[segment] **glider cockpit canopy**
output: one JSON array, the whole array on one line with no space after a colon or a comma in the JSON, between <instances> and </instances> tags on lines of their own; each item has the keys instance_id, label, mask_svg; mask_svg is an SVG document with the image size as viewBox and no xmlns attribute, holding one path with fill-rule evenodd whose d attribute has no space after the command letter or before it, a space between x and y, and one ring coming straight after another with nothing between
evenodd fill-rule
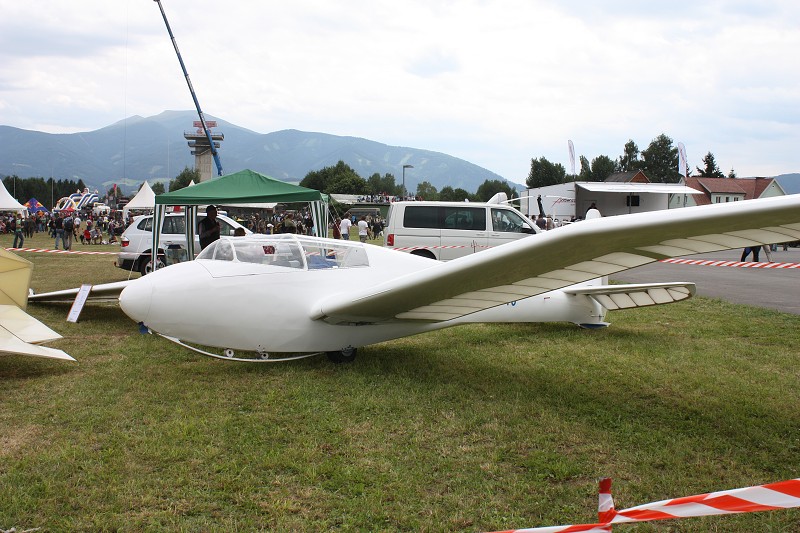
<instances>
[{"instance_id":1,"label":"glider cockpit canopy","mask_svg":"<svg viewBox=\"0 0 800 533\"><path fill-rule=\"evenodd\" d=\"M258 235L239 237L223 237L206 247L196 259L201 260L228 261L313 270L322 269L333 269L369 266L369 259L362 243L329 240L290 234L279 234L277 235Z\"/></svg>"}]
</instances>

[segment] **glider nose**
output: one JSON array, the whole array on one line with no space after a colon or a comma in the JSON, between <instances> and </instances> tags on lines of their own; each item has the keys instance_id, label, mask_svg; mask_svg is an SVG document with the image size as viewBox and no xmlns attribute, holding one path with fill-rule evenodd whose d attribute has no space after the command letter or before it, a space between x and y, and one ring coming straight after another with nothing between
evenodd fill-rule
<instances>
[{"instance_id":1,"label":"glider nose","mask_svg":"<svg viewBox=\"0 0 800 533\"><path fill-rule=\"evenodd\" d=\"M136 280L125 288L121 293L119 297L120 306L125 313L133 320L137 322L145 322L149 313L152 301L153 285L150 279L154 274L150 274Z\"/></svg>"}]
</instances>

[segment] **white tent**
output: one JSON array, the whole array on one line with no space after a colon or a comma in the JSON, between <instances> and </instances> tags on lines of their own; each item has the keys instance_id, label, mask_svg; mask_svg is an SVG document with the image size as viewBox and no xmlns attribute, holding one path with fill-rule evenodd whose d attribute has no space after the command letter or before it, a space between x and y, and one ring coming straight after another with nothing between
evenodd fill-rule
<instances>
[{"instance_id":1,"label":"white tent","mask_svg":"<svg viewBox=\"0 0 800 533\"><path fill-rule=\"evenodd\" d=\"M21 211L27 215L27 208L12 197L8 192L2 182L0 180L0 211Z\"/></svg>"},{"instance_id":2,"label":"white tent","mask_svg":"<svg viewBox=\"0 0 800 533\"><path fill-rule=\"evenodd\" d=\"M139 191L123 209L123 220L127 220L127 214L130 209L153 210L155 206L155 194L146 180Z\"/></svg>"}]
</instances>

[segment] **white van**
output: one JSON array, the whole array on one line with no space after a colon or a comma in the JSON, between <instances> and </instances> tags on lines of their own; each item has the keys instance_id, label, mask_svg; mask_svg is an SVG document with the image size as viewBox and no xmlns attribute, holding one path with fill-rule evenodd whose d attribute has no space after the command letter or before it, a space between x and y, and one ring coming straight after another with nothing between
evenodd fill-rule
<instances>
[{"instance_id":1,"label":"white van","mask_svg":"<svg viewBox=\"0 0 800 533\"><path fill-rule=\"evenodd\" d=\"M485 203L414 201L393 203L389 209L384 233L385 246L398 250L438 260L450 260L480 251L531 235L540 231L533 222L511 206L500 203L504 195Z\"/></svg>"}]
</instances>

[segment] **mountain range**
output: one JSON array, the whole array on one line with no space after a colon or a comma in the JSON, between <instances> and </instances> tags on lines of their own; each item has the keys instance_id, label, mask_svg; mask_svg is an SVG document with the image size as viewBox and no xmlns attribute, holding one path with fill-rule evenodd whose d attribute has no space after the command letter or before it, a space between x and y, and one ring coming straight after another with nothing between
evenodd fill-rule
<instances>
[{"instance_id":1,"label":"mountain range","mask_svg":"<svg viewBox=\"0 0 800 533\"><path fill-rule=\"evenodd\" d=\"M147 117L134 116L94 131L66 134L52 134L0 125L0 175L16 175L21 178L36 177L81 180L89 187L105 191L115 183L126 192L135 191L143 181L168 183L186 167L194 168L194 159L182 134L195 131L192 125L198 116L192 111L165 111L155 116ZM415 148L391 146L367 139L293 130L285 130L264 134L240 127L216 117L206 116L206 120L218 122L212 132L225 134L219 152L224 174L250 169L284 181L299 182L306 174L343 161L365 179L376 173L394 175L397 183L401 181L403 164L413 165L413 170L406 170L406 188L413 192L420 181L428 181L438 189L448 186L473 192L486 180L507 180L497 174L464 160L441 153ZM515 188L524 188L512 182Z\"/></svg>"}]
</instances>

